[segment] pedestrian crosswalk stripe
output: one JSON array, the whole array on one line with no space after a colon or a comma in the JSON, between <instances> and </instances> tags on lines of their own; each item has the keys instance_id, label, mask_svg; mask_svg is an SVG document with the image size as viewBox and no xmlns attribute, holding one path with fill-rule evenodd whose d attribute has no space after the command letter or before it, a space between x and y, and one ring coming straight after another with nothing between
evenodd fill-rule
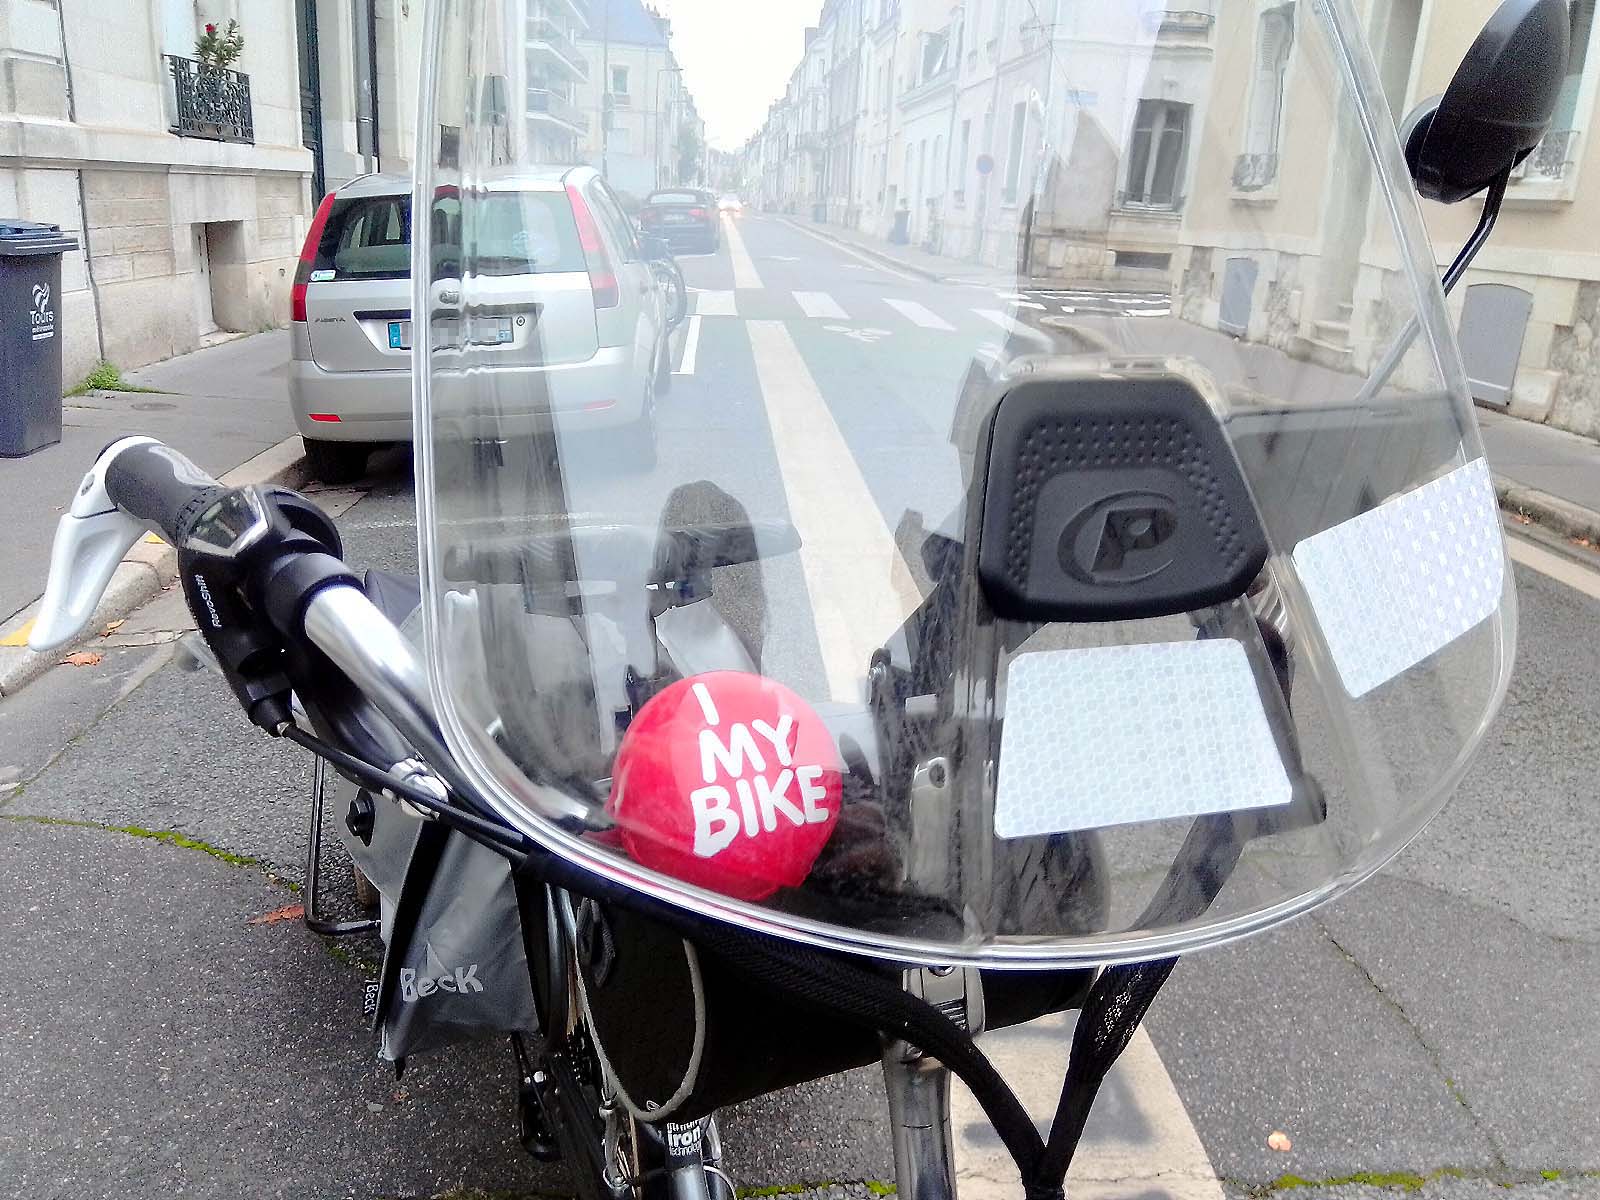
<instances>
[{"instance_id":1,"label":"pedestrian crosswalk stripe","mask_svg":"<svg viewBox=\"0 0 1600 1200\"><path fill-rule=\"evenodd\" d=\"M805 316L812 318L822 318L838 320L848 319L848 313L826 292L794 291L793 295Z\"/></svg>"},{"instance_id":2,"label":"pedestrian crosswalk stripe","mask_svg":"<svg viewBox=\"0 0 1600 1200\"><path fill-rule=\"evenodd\" d=\"M737 316L736 295L734 291L701 291L694 298L696 312L703 316Z\"/></svg>"},{"instance_id":3,"label":"pedestrian crosswalk stripe","mask_svg":"<svg viewBox=\"0 0 1600 1200\"><path fill-rule=\"evenodd\" d=\"M948 332L955 330L953 326L923 305L915 301L884 298L884 303L894 309L913 323L922 328Z\"/></svg>"}]
</instances>

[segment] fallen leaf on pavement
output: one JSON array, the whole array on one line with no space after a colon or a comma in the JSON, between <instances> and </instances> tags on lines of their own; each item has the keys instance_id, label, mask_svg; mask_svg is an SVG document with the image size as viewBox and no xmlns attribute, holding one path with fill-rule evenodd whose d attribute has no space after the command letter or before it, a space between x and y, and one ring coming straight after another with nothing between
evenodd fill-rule
<instances>
[{"instance_id":1,"label":"fallen leaf on pavement","mask_svg":"<svg viewBox=\"0 0 1600 1200\"><path fill-rule=\"evenodd\" d=\"M101 631L101 637L108 637L126 623L126 618L110 621Z\"/></svg>"},{"instance_id":2,"label":"fallen leaf on pavement","mask_svg":"<svg viewBox=\"0 0 1600 1200\"><path fill-rule=\"evenodd\" d=\"M81 651L69 655L61 661L62 665L83 666L92 666L100 664L103 660L103 656L99 653L88 651Z\"/></svg>"},{"instance_id":3,"label":"fallen leaf on pavement","mask_svg":"<svg viewBox=\"0 0 1600 1200\"><path fill-rule=\"evenodd\" d=\"M304 914L304 904L296 903L279 908L250 919L246 924L253 925L270 925L292 920L297 920L302 918Z\"/></svg>"},{"instance_id":4,"label":"fallen leaf on pavement","mask_svg":"<svg viewBox=\"0 0 1600 1200\"><path fill-rule=\"evenodd\" d=\"M1272 1131L1267 1140L1268 1147L1274 1151L1287 1152L1292 1148L1292 1143L1288 1135L1281 1131Z\"/></svg>"}]
</instances>

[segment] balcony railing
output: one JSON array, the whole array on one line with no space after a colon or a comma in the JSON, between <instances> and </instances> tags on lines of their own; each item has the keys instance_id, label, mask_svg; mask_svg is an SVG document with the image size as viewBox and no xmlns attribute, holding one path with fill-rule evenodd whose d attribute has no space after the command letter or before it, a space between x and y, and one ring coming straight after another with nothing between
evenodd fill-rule
<instances>
[{"instance_id":1,"label":"balcony railing","mask_svg":"<svg viewBox=\"0 0 1600 1200\"><path fill-rule=\"evenodd\" d=\"M1184 205L1185 197L1153 192L1137 192L1122 190L1116 193L1116 208L1121 209L1128 209L1168 214L1180 213Z\"/></svg>"},{"instance_id":2,"label":"balcony railing","mask_svg":"<svg viewBox=\"0 0 1600 1200\"><path fill-rule=\"evenodd\" d=\"M168 54L165 58L174 84L174 118L170 131L181 136L240 143L254 143L253 120L249 75L208 65L193 59Z\"/></svg>"},{"instance_id":3,"label":"balcony railing","mask_svg":"<svg viewBox=\"0 0 1600 1200\"><path fill-rule=\"evenodd\" d=\"M1513 176L1519 181L1548 183L1565 181L1575 161L1579 131L1574 130L1550 131L1517 169Z\"/></svg>"},{"instance_id":4,"label":"balcony railing","mask_svg":"<svg viewBox=\"0 0 1600 1200\"><path fill-rule=\"evenodd\" d=\"M1233 187L1240 192L1258 191L1268 186L1278 178L1279 156L1275 154L1244 154L1237 157L1232 178Z\"/></svg>"},{"instance_id":5,"label":"balcony railing","mask_svg":"<svg viewBox=\"0 0 1600 1200\"><path fill-rule=\"evenodd\" d=\"M1210 12L1198 10L1156 9L1147 12L1144 17L1147 27L1158 34L1206 35L1210 32L1215 22L1215 16Z\"/></svg>"},{"instance_id":6,"label":"balcony railing","mask_svg":"<svg viewBox=\"0 0 1600 1200\"><path fill-rule=\"evenodd\" d=\"M589 73L589 62L577 49L575 44L558 25L546 18L533 18L528 21L527 34L530 43L544 43L582 79L587 80Z\"/></svg>"},{"instance_id":7,"label":"balcony railing","mask_svg":"<svg viewBox=\"0 0 1600 1200\"><path fill-rule=\"evenodd\" d=\"M586 128L586 124L576 105L564 95L546 88L533 87L527 90L527 110L530 115L545 116L578 129Z\"/></svg>"}]
</instances>

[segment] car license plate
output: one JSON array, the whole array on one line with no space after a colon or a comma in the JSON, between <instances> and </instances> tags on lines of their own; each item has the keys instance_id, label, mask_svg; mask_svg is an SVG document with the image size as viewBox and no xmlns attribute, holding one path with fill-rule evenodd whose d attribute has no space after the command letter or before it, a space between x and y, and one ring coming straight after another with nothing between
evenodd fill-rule
<instances>
[{"instance_id":1,"label":"car license plate","mask_svg":"<svg viewBox=\"0 0 1600 1200\"><path fill-rule=\"evenodd\" d=\"M411 322L408 320L388 321L388 346L392 349L409 350L411 346Z\"/></svg>"},{"instance_id":2,"label":"car license plate","mask_svg":"<svg viewBox=\"0 0 1600 1200\"><path fill-rule=\"evenodd\" d=\"M459 318L442 319L435 324L435 335L438 347L458 349L466 345L485 347L514 345L516 340L512 317L470 317L465 323ZM407 326L406 339L409 344L409 322L401 322ZM525 319L518 316L517 322Z\"/></svg>"},{"instance_id":3,"label":"car license plate","mask_svg":"<svg viewBox=\"0 0 1600 1200\"><path fill-rule=\"evenodd\" d=\"M686 213L667 213L664 218L665 222L671 224L684 224L690 222L691 218Z\"/></svg>"}]
</instances>

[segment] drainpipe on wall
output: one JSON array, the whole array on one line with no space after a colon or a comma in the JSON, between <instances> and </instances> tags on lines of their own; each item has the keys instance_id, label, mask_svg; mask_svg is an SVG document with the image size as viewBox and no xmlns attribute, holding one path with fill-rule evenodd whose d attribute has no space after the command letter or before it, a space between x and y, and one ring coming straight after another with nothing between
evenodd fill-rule
<instances>
[{"instance_id":1,"label":"drainpipe on wall","mask_svg":"<svg viewBox=\"0 0 1600 1200\"><path fill-rule=\"evenodd\" d=\"M98 360L105 361L105 346L101 315L101 304L97 284L95 280L89 230L89 221L82 167L74 169L80 207L81 233L86 278L94 308L94 319ZM67 43L63 5L58 3L56 7L61 46L69 121L76 124L75 99L71 66Z\"/></svg>"}]
</instances>

